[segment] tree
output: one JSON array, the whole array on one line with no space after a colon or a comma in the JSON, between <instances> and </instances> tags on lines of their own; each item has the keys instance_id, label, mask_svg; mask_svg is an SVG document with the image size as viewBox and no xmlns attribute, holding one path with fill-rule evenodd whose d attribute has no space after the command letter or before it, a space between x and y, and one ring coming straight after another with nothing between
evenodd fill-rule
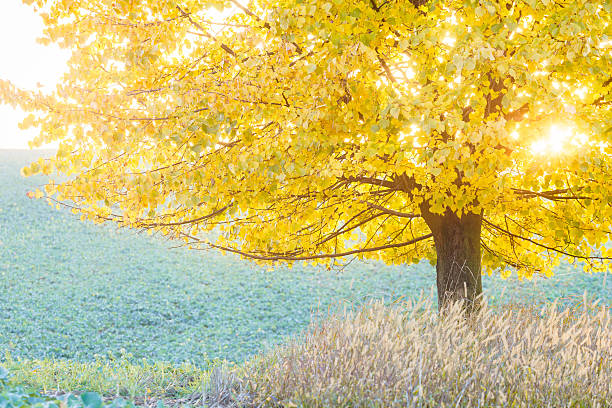
<instances>
[{"instance_id":1,"label":"tree","mask_svg":"<svg viewBox=\"0 0 612 408\"><path fill-rule=\"evenodd\" d=\"M26 0L40 9L46 26L44 42L54 41L73 50L68 73L52 95L22 90L3 80L2 99L33 113L22 124L42 129L34 145L59 140L57 156L24 169L24 174L59 172L71 176L63 183L48 182L45 193L50 202L62 202L84 218L163 233L194 247L213 247L262 262L310 260L327 264L352 255L408 265L424 258L436 263L439 309L453 299L465 299L469 310L482 292L481 273L517 271L519 276L548 275L563 258L583 261L586 272L604 270L611 262L612 178L611 167L612 5L609 1L379 0L253 0L248 4L237 1ZM222 21L212 7L235 13ZM221 232L214 240L210 231Z\"/></svg>"}]
</instances>

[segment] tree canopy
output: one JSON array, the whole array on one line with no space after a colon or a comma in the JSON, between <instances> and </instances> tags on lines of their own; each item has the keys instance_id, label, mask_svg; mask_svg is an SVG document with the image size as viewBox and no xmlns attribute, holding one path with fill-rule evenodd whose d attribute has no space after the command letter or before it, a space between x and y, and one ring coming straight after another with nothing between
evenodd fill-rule
<instances>
[{"instance_id":1,"label":"tree canopy","mask_svg":"<svg viewBox=\"0 0 612 408\"><path fill-rule=\"evenodd\" d=\"M39 10L47 27L42 42L55 42L72 50L68 71L54 93L18 89L7 81L0 82L0 99L32 112L22 124L42 129L33 145L60 141L56 157L34 163L23 174L58 172L70 176L64 183L49 181L44 195L87 218L163 233L195 247L214 247L263 261L310 260L327 264L350 255L406 264L426 259L438 263L438 282L457 265L477 274L476 293L482 271L531 277L535 273L549 276L561 259L582 260L586 271L604 271L611 261L612 187L612 97L612 3L605 0L554 1L336 0L171 1L83 0L23 0ZM215 240L206 232L221 231Z\"/></svg>"}]
</instances>

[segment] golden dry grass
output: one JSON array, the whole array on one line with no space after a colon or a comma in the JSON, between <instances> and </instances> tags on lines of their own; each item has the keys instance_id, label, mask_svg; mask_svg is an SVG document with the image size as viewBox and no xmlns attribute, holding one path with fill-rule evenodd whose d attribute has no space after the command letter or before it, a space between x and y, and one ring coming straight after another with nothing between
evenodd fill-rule
<instances>
[{"instance_id":1,"label":"golden dry grass","mask_svg":"<svg viewBox=\"0 0 612 408\"><path fill-rule=\"evenodd\" d=\"M253 360L244 367L245 383L257 405L292 407L586 407L612 407L612 325L609 308L585 302L581 311L566 309L560 312L554 304L538 312L532 308L515 307L502 313L494 313L484 298L481 312L467 323L462 316L460 304L453 305L445 318L438 318L429 297L389 307L375 301L357 310L338 313L318 324L313 324L307 332L284 346Z\"/></svg>"}]
</instances>

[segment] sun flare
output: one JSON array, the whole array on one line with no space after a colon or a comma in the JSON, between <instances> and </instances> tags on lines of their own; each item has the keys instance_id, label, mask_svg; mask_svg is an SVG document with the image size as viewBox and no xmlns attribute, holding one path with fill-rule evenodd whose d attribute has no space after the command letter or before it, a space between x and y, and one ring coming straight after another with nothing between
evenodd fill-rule
<instances>
[{"instance_id":1,"label":"sun flare","mask_svg":"<svg viewBox=\"0 0 612 408\"><path fill-rule=\"evenodd\" d=\"M573 126L568 125L554 124L548 129L547 136L532 143L529 149L534 153L540 155L552 154L556 155L565 153L572 147L578 147L583 145L588 141L588 137L581 133L577 133Z\"/></svg>"}]
</instances>

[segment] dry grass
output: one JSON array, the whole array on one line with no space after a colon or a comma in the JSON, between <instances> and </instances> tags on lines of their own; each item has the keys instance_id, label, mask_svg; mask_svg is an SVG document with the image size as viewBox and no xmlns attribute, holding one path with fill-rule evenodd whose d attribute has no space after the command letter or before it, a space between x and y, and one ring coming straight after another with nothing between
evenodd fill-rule
<instances>
[{"instance_id":1,"label":"dry grass","mask_svg":"<svg viewBox=\"0 0 612 408\"><path fill-rule=\"evenodd\" d=\"M250 396L245 390L244 383L233 371L226 367L217 366L212 370L210 378L204 394L204 405L209 408L237 408L244 406L253 405Z\"/></svg>"},{"instance_id":2,"label":"dry grass","mask_svg":"<svg viewBox=\"0 0 612 408\"><path fill-rule=\"evenodd\" d=\"M467 323L462 316L460 304L452 305L446 318L438 318L429 298L421 299L392 307L375 302L357 310L338 313L324 321L313 325L305 334L284 346L254 360L244 367L245 382L257 406L313 407L612 407L612 323L609 309L585 302L581 311L567 309L560 312L554 304L540 311L519 307L502 313L494 313L484 298L481 312Z\"/></svg>"}]
</instances>

